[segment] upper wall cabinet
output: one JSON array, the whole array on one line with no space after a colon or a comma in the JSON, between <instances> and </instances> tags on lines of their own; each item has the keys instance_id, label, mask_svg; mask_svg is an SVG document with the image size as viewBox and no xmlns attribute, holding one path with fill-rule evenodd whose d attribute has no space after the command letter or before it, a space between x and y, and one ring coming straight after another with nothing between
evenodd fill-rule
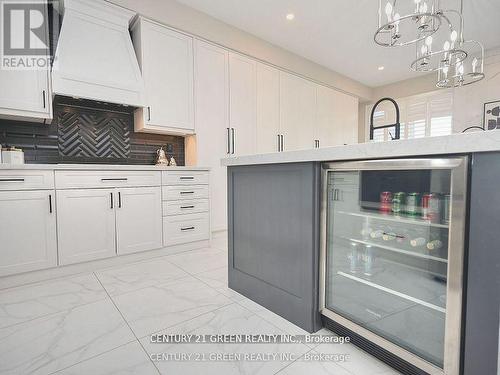
<instances>
[{"instance_id":1,"label":"upper wall cabinet","mask_svg":"<svg viewBox=\"0 0 500 375\"><path fill-rule=\"evenodd\" d=\"M26 120L43 121L47 119L52 119L51 90L50 91L49 67L41 69L33 70L9 70L0 68L0 117L18 120ZM48 28L44 32L48 34Z\"/></svg>"},{"instance_id":2,"label":"upper wall cabinet","mask_svg":"<svg viewBox=\"0 0 500 375\"><path fill-rule=\"evenodd\" d=\"M193 38L184 34L172 30L155 22L139 16L132 26L132 38L143 76L145 87L146 107L137 109L135 115L135 131L174 134L194 134L193 71Z\"/></svg>"},{"instance_id":3,"label":"upper wall cabinet","mask_svg":"<svg viewBox=\"0 0 500 375\"><path fill-rule=\"evenodd\" d=\"M335 145L352 144L358 143L358 98L334 90L333 95L334 126L335 126L338 137L335 141Z\"/></svg>"}]
</instances>

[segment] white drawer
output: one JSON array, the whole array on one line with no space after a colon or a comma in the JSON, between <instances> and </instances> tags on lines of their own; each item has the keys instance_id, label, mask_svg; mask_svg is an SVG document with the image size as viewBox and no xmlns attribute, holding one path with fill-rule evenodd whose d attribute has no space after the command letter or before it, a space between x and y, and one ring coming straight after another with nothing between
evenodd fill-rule
<instances>
[{"instance_id":1,"label":"white drawer","mask_svg":"<svg viewBox=\"0 0 500 375\"><path fill-rule=\"evenodd\" d=\"M209 190L208 185L187 185L185 186L163 186L162 188L163 200L178 200L201 199L199 198L206 199L209 197Z\"/></svg>"},{"instance_id":2,"label":"white drawer","mask_svg":"<svg viewBox=\"0 0 500 375\"><path fill-rule=\"evenodd\" d=\"M209 184L209 173L205 171L162 171L162 185L188 185Z\"/></svg>"},{"instance_id":3,"label":"white drawer","mask_svg":"<svg viewBox=\"0 0 500 375\"><path fill-rule=\"evenodd\" d=\"M196 214L192 214L163 217L163 245L166 246L191 242L205 240L209 239L209 213L200 213Z\"/></svg>"},{"instance_id":4,"label":"white drawer","mask_svg":"<svg viewBox=\"0 0 500 375\"><path fill-rule=\"evenodd\" d=\"M132 187L157 186L161 185L161 171L70 171L55 171L55 184L57 189L89 188Z\"/></svg>"},{"instance_id":5,"label":"white drawer","mask_svg":"<svg viewBox=\"0 0 500 375\"><path fill-rule=\"evenodd\" d=\"M173 201L162 201L163 212L163 216L167 216L176 215L196 213L205 212L209 211L209 199L189 199L191 200Z\"/></svg>"},{"instance_id":6,"label":"white drawer","mask_svg":"<svg viewBox=\"0 0 500 375\"><path fill-rule=\"evenodd\" d=\"M54 189L54 172L49 170L0 170L0 191L17 190Z\"/></svg>"}]
</instances>

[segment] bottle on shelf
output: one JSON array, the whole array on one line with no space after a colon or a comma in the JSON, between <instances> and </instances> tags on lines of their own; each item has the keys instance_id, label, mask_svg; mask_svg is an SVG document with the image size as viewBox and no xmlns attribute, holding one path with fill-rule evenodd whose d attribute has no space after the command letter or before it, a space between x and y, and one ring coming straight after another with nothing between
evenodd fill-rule
<instances>
[{"instance_id":1,"label":"bottle on shelf","mask_svg":"<svg viewBox=\"0 0 500 375\"><path fill-rule=\"evenodd\" d=\"M410 217L416 217L420 216L421 212L421 194L417 192L412 192L407 195L406 204L406 214Z\"/></svg>"},{"instance_id":2,"label":"bottle on shelf","mask_svg":"<svg viewBox=\"0 0 500 375\"><path fill-rule=\"evenodd\" d=\"M442 248L443 247L443 243L442 241L438 239L431 240L433 241L428 242L426 246L428 250L432 251L434 250L438 250Z\"/></svg>"},{"instance_id":3,"label":"bottle on shelf","mask_svg":"<svg viewBox=\"0 0 500 375\"><path fill-rule=\"evenodd\" d=\"M427 242L426 238L422 237L418 237L410 240L410 245L413 247L421 247L427 244Z\"/></svg>"},{"instance_id":4,"label":"bottle on shelf","mask_svg":"<svg viewBox=\"0 0 500 375\"><path fill-rule=\"evenodd\" d=\"M370 238L375 240L376 239L382 239L383 236L385 232L384 233L384 229L380 228L378 228L376 229L371 231L370 234Z\"/></svg>"},{"instance_id":5,"label":"bottle on shelf","mask_svg":"<svg viewBox=\"0 0 500 375\"><path fill-rule=\"evenodd\" d=\"M406 193L404 192L398 192L394 194L392 201L392 213L399 216L404 214L406 210L405 208L406 204Z\"/></svg>"},{"instance_id":6,"label":"bottle on shelf","mask_svg":"<svg viewBox=\"0 0 500 375\"><path fill-rule=\"evenodd\" d=\"M391 213L392 209L392 205L393 197L392 192L386 191L380 193L380 200L379 211L384 214L388 214Z\"/></svg>"},{"instance_id":7,"label":"bottle on shelf","mask_svg":"<svg viewBox=\"0 0 500 375\"><path fill-rule=\"evenodd\" d=\"M354 274L358 272L359 264L359 260L360 256L358 247L360 246L356 243L351 241L350 246L350 252L349 256L350 266L350 272Z\"/></svg>"},{"instance_id":8,"label":"bottle on shelf","mask_svg":"<svg viewBox=\"0 0 500 375\"><path fill-rule=\"evenodd\" d=\"M374 261L374 257L373 250L371 245L365 245L364 248L364 253L363 257L364 265L364 270L363 274L366 276L372 276L372 270Z\"/></svg>"}]
</instances>

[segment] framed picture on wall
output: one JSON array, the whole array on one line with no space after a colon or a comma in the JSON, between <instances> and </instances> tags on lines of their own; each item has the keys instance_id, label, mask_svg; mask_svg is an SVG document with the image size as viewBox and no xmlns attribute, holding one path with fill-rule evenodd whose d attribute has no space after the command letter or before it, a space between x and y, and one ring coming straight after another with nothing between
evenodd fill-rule
<instances>
[{"instance_id":1,"label":"framed picture on wall","mask_svg":"<svg viewBox=\"0 0 500 375\"><path fill-rule=\"evenodd\" d=\"M483 123L484 129L489 130L500 129L500 100L484 103Z\"/></svg>"}]
</instances>

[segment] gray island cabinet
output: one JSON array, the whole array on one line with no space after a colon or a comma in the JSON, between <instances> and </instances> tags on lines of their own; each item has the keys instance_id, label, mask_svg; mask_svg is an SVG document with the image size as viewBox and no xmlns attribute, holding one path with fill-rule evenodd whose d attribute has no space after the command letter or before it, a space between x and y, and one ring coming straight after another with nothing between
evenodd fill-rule
<instances>
[{"instance_id":1,"label":"gray island cabinet","mask_svg":"<svg viewBox=\"0 0 500 375\"><path fill-rule=\"evenodd\" d=\"M316 332L323 326L350 337L355 344L406 374L439 374L452 375L497 374L499 357L500 281L500 131L488 134L458 135L420 141L403 141L336 147L326 149L239 157L221 161L228 166L228 195L229 287L309 332ZM387 188L389 182L398 193L420 185L421 191L440 189L442 196L451 196L451 220L435 221L383 214L368 204ZM355 165L364 163L389 167L365 168L365 172L337 169L325 175L325 165ZM413 239L410 243L419 244L424 229L428 244L421 251L403 243L401 232ZM325 291L324 283L336 285L333 292ZM325 304L335 310L334 314L324 313ZM403 170L402 165L414 165L413 171ZM329 246L328 258L324 260L324 248Z\"/></svg>"}]
</instances>

